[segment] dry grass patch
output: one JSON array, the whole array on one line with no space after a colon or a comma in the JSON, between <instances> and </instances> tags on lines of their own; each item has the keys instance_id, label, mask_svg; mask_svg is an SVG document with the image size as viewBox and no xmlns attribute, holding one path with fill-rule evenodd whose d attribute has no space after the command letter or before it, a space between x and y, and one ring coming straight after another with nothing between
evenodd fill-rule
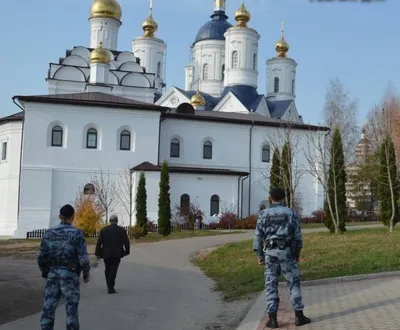
<instances>
[{"instance_id":1,"label":"dry grass patch","mask_svg":"<svg viewBox=\"0 0 400 330\"><path fill-rule=\"evenodd\" d=\"M396 229L391 235L385 228L378 228L353 231L348 231L345 235L336 236L326 233L316 233L304 234L304 246L300 262L300 267L303 280L310 280L388 271L400 270L400 229ZM216 281L216 290L221 291L227 300L241 299L253 293L263 290L264 282L263 267L258 266L256 257L252 249L252 240L229 244L215 250L203 258L194 261L209 277Z\"/></svg>"},{"instance_id":2,"label":"dry grass patch","mask_svg":"<svg viewBox=\"0 0 400 330\"><path fill-rule=\"evenodd\" d=\"M12 239L8 240L0 240L0 258L25 259L34 259L36 258L40 243L39 239ZM133 243L147 243L177 239L223 235L244 233L241 231L233 231L229 232L225 231L218 231L199 230L195 231L179 231L171 233L171 235L164 237L156 233L149 233L148 235L137 240L132 240ZM95 245L97 241L97 238L86 238L89 255L93 255L95 251Z\"/></svg>"}]
</instances>

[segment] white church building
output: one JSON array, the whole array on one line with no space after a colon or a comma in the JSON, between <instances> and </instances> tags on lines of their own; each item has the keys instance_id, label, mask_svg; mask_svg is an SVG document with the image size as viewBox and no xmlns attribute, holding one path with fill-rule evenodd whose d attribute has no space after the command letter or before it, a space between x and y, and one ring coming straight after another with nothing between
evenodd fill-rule
<instances>
[{"instance_id":1,"label":"white church building","mask_svg":"<svg viewBox=\"0 0 400 330\"><path fill-rule=\"evenodd\" d=\"M19 112L0 119L0 235L24 237L28 231L47 228L58 223L59 208L66 203L72 204L80 191L86 193L93 188L91 180L96 170L108 171L116 181L125 168L130 168L133 178L135 195L139 174L144 171L146 178L148 219L157 222L160 169L164 159L169 163L172 207L190 201L196 202L208 218L228 208L242 218L258 211L261 204L267 204L269 185L268 174L270 170L273 150L268 137L274 136L284 127L290 126L301 146L306 146L306 133L319 134L324 128L304 124L295 106L296 78L296 62L287 55L289 47L282 34L275 47L277 54L266 62L267 92L260 94L258 90L258 47L260 36L251 26L251 16L244 4L234 13L235 22L229 23L225 0L215 0L211 19L200 28L190 48L191 62L184 68L185 80L184 88L172 87L166 90L165 64L166 44L155 36L158 28L150 7L150 13L142 25L144 33L132 41L132 51L118 51L118 34L121 26L122 9L116 0L93 0L89 18L91 33L90 47L76 46L66 51L65 56L50 64L47 77L48 95L14 96L13 100ZM304 214L308 214L323 206L323 189L305 170L297 190L301 197ZM124 225L129 225L129 217L123 206L118 204L113 211ZM295 160L296 165L306 165L305 157L299 154Z\"/></svg>"}]
</instances>

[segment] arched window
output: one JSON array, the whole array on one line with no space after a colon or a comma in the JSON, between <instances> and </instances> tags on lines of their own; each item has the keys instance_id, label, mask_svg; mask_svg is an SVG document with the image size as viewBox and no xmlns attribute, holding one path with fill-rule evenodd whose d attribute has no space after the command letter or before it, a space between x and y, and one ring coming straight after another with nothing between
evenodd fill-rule
<instances>
[{"instance_id":1,"label":"arched window","mask_svg":"<svg viewBox=\"0 0 400 330\"><path fill-rule=\"evenodd\" d=\"M60 126L56 126L52 128L51 142L51 146L58 147L62 147L63 139L63 130Z\"/></svg>"},{"instance_id":2,"label":"arched window","mask_svg":"<svg viewBox=\"0 0 400 330\"><path fill-rule=\"evenodd\" d=\"M171 140L170 147L170 157L179 158L180 156L180 143L178 139L176 138L175 138Z\"/></svg>"},{"instance_id":3,"label":"arched window","mask_svg":"<svg viewBox=\"0 0 400 330\"><path fill-rule=\"evenodd\" d=\"M222 69L221 76L222 80L224 80L224 74L225 68L225 64L222 65Z\"/></svg>"},{"instance_id":4,"label":"arched window","mask_svg":"<svg viewBox=\"0 0 400 330\"><path fill-rule=\"evenodd\" d=\"M263 145L262 150L262 162L270 162L270 147L267 145Z\"/></svg>"},{"instance_id":5,"label":"arched window","mask_svg":"<svg viewBox=\"0 0 400 330\"><path fill-rule=\"evenodd\" d=\"M130 150L131 146L131 135L129 131L125 130L121 132L120 137L120 150Z\"/></svg>"},{"instance_id":6,"label":"arched window","mask_svg":"<svg viewBox=\"0 0 400 330\"><path fill-rule=\"evenodd\" d=\"M219 197L217 195L213 195L210 200L210 216L212 216L219 213Z\"/></svg>"},{"instance_id":7,"label":"arched window","mask_svg":"<svg viewBox=\"0 0 400 330\"><path fill-rule=\"evenodd\" d=\"M274 79L274 93L278 93L279 91L279 79L280 78L276 77Z\"/></svg>"},{"instance_id":8,"label":"arched window","mask_svg":"<svg viewBox=\"0 0 400 330\"><path fill-rule=\"evenodd\" d=\"M294 94L295 85L295 81L293 78L292 80L292 94Z\"/></svg>"},{"instance_id":9,"label":"arched window","mask_svg":"<svg viewBox=\"0 0 400 330\"><path fill-rule=\"evenodd\" d=\"M89 183L84 186L84 191L83 191L85 195L93 195L95 192L95 188L93 184Z\"/></svg>"},{"instance_id":10,"label":"arched window","mask_svg":"<svg viewBox=\"0 0 400 330\"><path fill-rule=\"evenodd\" d=\"M204 64L203 69L203 80L207 80L208 78L209 68L208 64Z\"/></svg>"},{"instance_id":11,"label":"arched window","mask_svg":"<svg viewBox=\"0 0 400 330\"><path fill-rule=\"evenodd\" d=\"M238 68L238 53L237 51L233 51L232 56L232 68Z\"/></svg>"},{"instance_id":12,"label":"arched window","mask_svg":"<svg viewBox=\"0 0 400 330\"><path fill-rule=\"evenodd\" d=\"M182 194L180 200L180 208L181 214L188 214L190 210L190 198L188 194Z\"/></svg>"},{"instance_id":13,"label":"arched window","mask_svg":"<svg viewBox=\"0 0 400 330\"><path fill-rule=\"evenodd\" d=\"M257 54L253 54L253 70L256 70L257 64L256 66L257 62Z\"/></svg>"},{"instance_id":14,"label":"arched window","mask_svg":"<svg viewBox=\"0 0 400 330\"><path fill-rule=\"evenodd\" d=\"M161 62L158 62L157 65L157 72L156 73L157 77L160 77L161 75Z\"/></svg>"},{"instance_id":15,"label":"arched window","mask_svg":"<svg viewBox=\"0 0 400 330\"><path fill-rule=\"evenodd\" d=\"M91 149L97 149L97 130L93 128L90 128L87 132L86 148Z\"/></svg>"},{"instance_id":16,"label":"arched window","mask_svg":"<svg viewBox=\"0 0 400 330\"><path fill-rule=\"evenodd\" d=\"M212 143L209 141L205 141L203 145L203 159L212 159Z\"/></svg>"}]
</instances>

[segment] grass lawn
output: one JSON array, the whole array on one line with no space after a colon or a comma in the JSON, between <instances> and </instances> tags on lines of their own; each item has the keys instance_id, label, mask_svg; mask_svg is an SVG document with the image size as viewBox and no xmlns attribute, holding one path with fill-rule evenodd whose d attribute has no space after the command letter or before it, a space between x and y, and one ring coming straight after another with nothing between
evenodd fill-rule
<instances>
[{"instance_id":1,"label":"grass lawn","mask_svg":"<svg viewBox=\"0 0 400 330\"><path fill-rule=\"evenodd\" d=\"M367 222L350 222L346 223L346 226L349 227L356 226L375 225L381 225L382 223L378 221L373 221L369 222L365 221ZM310 223L308 224L302 224L302 229L323 228L325 228L325 225L322 223Z\"/></svg>"},{"instance_id":2,"label":"grass lawn","mask_svg":"<svg viewBox=\"0 0 400 330\"><path fill-rule=\"evenodd\" d=\"M343 235L337 236L326 233L316 233L304 234L304 248L301 255L300 266L303 280L309 280L388 271L400 270L400 229L396 229L391 235L385 228L374 228L347 232ZM198 266L211 278L216 281L216 290L221 291L227 300L234 300L244 298L250 294L264 290L264 267L258 265L256 256L252 250L252 240L238 243L232 243L216 249L208 254L202 254L193 262Z\"/></svg>"},{"instance_id":3,"label":"grass lawn","mask_svg":"<svg viewBox=\"0 0 400 330\"><path fill-rule=\"evenodd\" d=\"M40 239L10 239L6 240L0 240L0 257L10 257L18 259L31 259L35 258L37 253L40 242ZM212 231L204 230L188 231L179 231L171 233L171 235L164 237L156 233L150 233L146 236L138 240L132 240L133 243L146 243L169 240L197 237L211 236L243 233L244 232L239 230L233 231ZM86 238L89 254L93 254L97 238Z\"/></svg>"},{"instance_id":4,"label":"grass lawn","mask_svg":"<svg viewBox=\"0 0 400 330\"><path fill-rule=\"evenodd\" d=\"M239 234L244 232L239 230L231 231L226 231L204 230L198 230L192 231L185 230L173 232L168 236L165 237L160 235L157 233L149 233L147 236L143 237L138 240L133 240L133 242L137 243L154 242L168 240L188 238L196 237L215 236L220 235L235 234Z\"/></svg>"}]
</instances>

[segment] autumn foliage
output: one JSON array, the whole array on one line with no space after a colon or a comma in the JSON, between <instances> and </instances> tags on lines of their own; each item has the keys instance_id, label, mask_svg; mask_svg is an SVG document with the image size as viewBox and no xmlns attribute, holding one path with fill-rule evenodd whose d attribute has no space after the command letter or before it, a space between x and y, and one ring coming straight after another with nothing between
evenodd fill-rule
<instances>
[{"instance_id":1,"label":"autumn foliage","mask_svg":"<svg viewBox=\"0 0 400 330\"><path fill-rule=\"evenodd\" d=\"M103 209L95 202L93 195L88 195L80 194L75 202L75 213L74 226L82 230L85 236L89 236L94 235L97 231L101 229L103 225L103 221L102 221L104 213Z\"/></svg>"}]
</instances>

